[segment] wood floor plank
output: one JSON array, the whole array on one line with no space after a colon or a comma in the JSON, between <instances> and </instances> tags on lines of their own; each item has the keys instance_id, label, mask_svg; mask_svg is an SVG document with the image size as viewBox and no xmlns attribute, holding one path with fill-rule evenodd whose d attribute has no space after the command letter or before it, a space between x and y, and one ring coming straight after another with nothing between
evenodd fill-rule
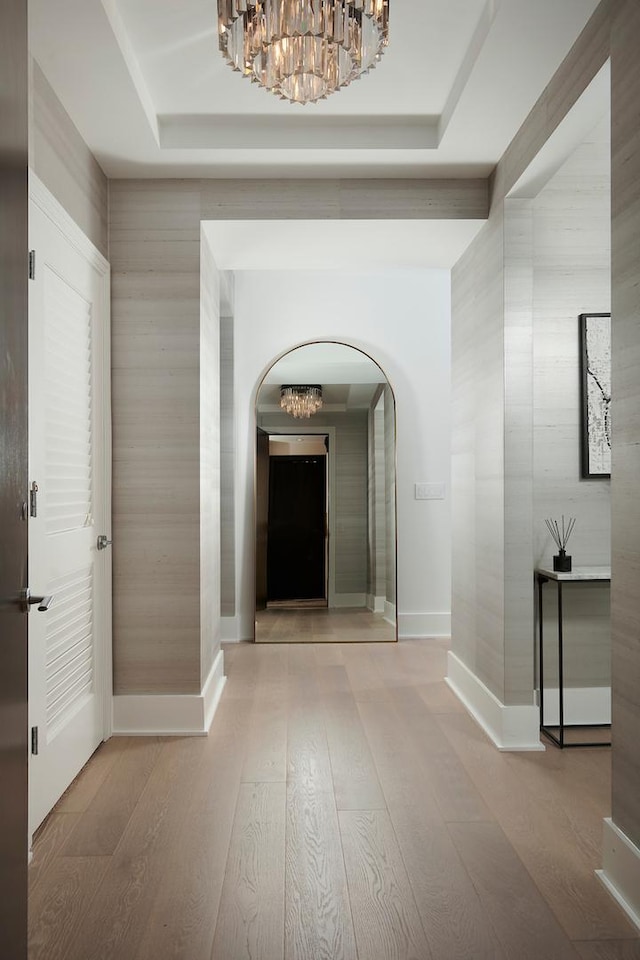
<instances>
[{"instance_id":1,"label":"wood floor plank","mask_svg":"<svg viewBox=\"0 0 640 960\"><path fill-rule=\"evenodd\" d=\"M290 707L288 738L285 911L285 958L292 960L355 960L356 952L332 780L332 774L322 704L299 701Z\"/></svg>"},{"instance_id":2,"label":"wood floor plank","mask_svg":"<svg viewBox=\"0 0 640 960\"><path fill-rule=\"evenodd\" d=\"M345 661L345 667L353 693L354 698L358 701L363 700L384 700L388 698L388 692L384 677L378 668L367 647L342 645L342 650Z\"/></svg>"},{"instance_id":3,"label":"wood floor plank","mask_svg":"<svg viewBox=\"0 0 640 960\"><path fill-rule=\"evenodd\" d=\"M251 715L247 746L242 778L243 782L284 782L286 778L287 726L287 700L263 700L259 698L254 701Z\"/></svg>"},{"instance_id":4,"label":"wood floor plank","mask_svg":"<svg viewBox=\"0 0 640 960\"><path fill-rule=\"evenodd\" d=\"M291 644L288 648L289 657L288 666L288 695L290 699L297 699L307 702L317 699L320 693L318 670L314 647L312 644Z\"/></svg>"},{"instance_id":5,"label":"wood floor plank","mask_svg":"<svg viewBox=\"0 0 640 960\"><path fill-rule=\"evenodd\" d=\"M75 826L80 815L68 813L61 814L54 811L46 819L36 834L33 841L33 857L29 866L29 896L32 896L38 883L45 877L49 868L54 864L71 832Z\"/></svg>"},{"instance_id":6,"label":"wood floor plank","mask_svg":"<svg viewBox=\"0 0 640 960\"><path fill-rule=\"evenodd\" d=\"M261 699L271 699L277 701L282 701L288 696L289 688L288 674L291 649L289 645L268 644L261 646L255 646L255 651L257 655L258 669L255 696Z\"/></svg>"},{"instance_id":7,"label":"wood floor plank","mask_svg":"<svg viewBox=\"0 0 640 960\"><path fill-rule=\"evenodd\" d=\"M356 960L356 950L337 815L333 791L314 778L291 780L287 786L285 960Z\"/></svg>"},{"instance_id":8,"label":"wood floor plank","mask_svg":"<svg viewBox=\"0 0 640 960\"><path fill-rule=\"evenodd\" d=\"M223 643L225 673L227 677L224 692L225 699L249 699L254 696L258 681L258 658L252 655L257 648L254 643L243 642L239 643Z\"/></svg>"},{"instance_id":9,"label":"wood floor plank","mask_svg":"<svg viewBox=\"0 0 640 960\"><path fill-rule=\"evenodd\" d=\"M286 787L284 783L243 783L239 793L212 953L212 960L271 960L283 956L284 944L284 854Z\"/></svg>"},{"instance_id":10,"label":"wood floor plank","mask_svg":"<svg viewBox=\"0 0 640 960\"><path fill-rule=\"evenodd\" d=\"M120 840L132 813L156 763L162 749L162 741L155 737L132 737L110 769L95 797L78 820L62 850L62 856L103 856L112 854Z\"/></svg>"},{"instance_id":11,"label":"wood floor plank","mask_svg":"<svg viewBox=\"0 0 640 960\"><path fill-rule=\"evenodd\" d=\"M385 803L375 767L356 704L351 695L334 694L325 697L325 720L336 802L338 810L364 810L385 809Z\"/></svg>"},{"instance_id":12,"label":"wood floor plank","mask_svg":"<svg viewBox=\"0 0 640 960\"><path fill-rule=\"evenodd\" d=\"M289 705L287 740L287 781L312 782L319 788L333 790L332 775L325 722L325 712L322 704L315 702L295 701Z\"/></svg>"},{"instance_id":13,"label":"wood floor plank","mask_svg":"<svg viewBox=\"0 0 640 960\"><path fill-rule=\"evenodd\" d=\"M90 759L64 793L57 803L55 808L57 813L83 813L94 799L101 789L104 782L114 765L129 745L131 738L114 736L99 746Z\"/></svg>"},{"instance_id":14,"label":"wood floor plank","mask_svg":"<svg viewBox=\"0 0 640 960\"><path fill-rule=\"evenodd\" d=\"M160 757L152 773L148 787L130 819L121 843L111 857L106 858L108 865L98 898L94 898L86 916L77 920L75 936L71 940L65 960L123 960L128 957L135 958L147 927L155 899L167 868L165 848L183 821L193 781L201 764L208 744L204 738L185 738L166 741Z\"/></svg>"},{"instance_id":15,"label":"wood floor plank","mask_svg":"<svg viewBox=\"0 0 640 960\"><path fill-rule=\"evenodd\" d=\"M339 644L333 643L315 643L313 648L317 664L320 666L344 666L344 654Z\"/></svg>"},{"instance_id":16,"label":"wood floor plank","mask_svg":"<svg viewBox=\"0 0 640 960\"><path fill-rule=\"evenodd\" d=\"M391 692L393 702L404 723L404 735L412 745L414 757L422 764L445 821L488 821L494 818L489 808L456 752L422 699L414 688L399 688Z\"/></svg>"},{"instance_id":17,"label":"wood floor plank","mask_svg":"<svg viewBox=\"0 0 640 960\"><path fill-rule=\"evenodd\" d=\"M575 947L581 960L640 960L640 939L628 941L588 941L575 943Z\"/></svg>"},{"instance_id":18,"label":"wood floor plank","mask_svg":"<svg viewBox=\"0 0 640 960\"><path fill-rule=\"evenodd\" d=\"M454 708L442 686L445 643L427 639L385 646L372 643L303 646L238 644L226 647L227 683L208 738L165 738L142 790L145 771L132 761L139 747L122 737L103 745L62 799L59 808L35 836L29 928L35 960L211 960L218 924L217 960L256 955L272 960L336 957L383 960L406 956L444 960L638 960L639 936L593 874L600 860L602 814L609 813L610 775L608 751L549 751L537 754L499 754L465 712ZM103 857L62 856L81 819L87 827L93 811L98 842L114 835L114 810L131 812L111 853Z\"/></svg>"},{"instance_id":19,"label":"wood floor plank","mask_svg":"<svg viewBox=\"0 0 640 960\"><path fill-rule=\"evenodd\" d=\"M464 713L465 709L463 705L444 680L440 680L417 685L416 690L422 698L432 714L445 713Z\"/></svg>"},{"instance_id":20,"label":"wood floor plank","mask_svg":"<svg viewBox=\"0 0 640 960\"><path fill-rule=\"evenodd\" d=\"M507 960L448 832L424 768L417 762L400 718L392 704L361 703L359 707L382 787L421 921L434 960Z\"/></svg>"},{"instance_id":21,"label":"wood floor plank","mask_svg":"<svg viewBox=\"0 0 640 960\"><path fill-rule=\"evenodd\" d=\"M333 694L345 694L352 695L351 687L345 667L345 665L323 665L316 667L316 673L318 680L319 690L321 695L325 696Z\"/></svg>"},{"instance_id":22,"label":"wood floor plank","mask_svg":"<svg viewBox=\"0 0 640 960\"><path fill-rule=\"evenodd\" d=\"M68 960L70 943L83 919L101 884L108 866L108 858L58 857L48 876L48 884L39 884L30 900L29 907L30 913L37 917L37 923L30 924L28 955L30 960Z\"/></svg>"},{"instance_id":23,"label":"wood floor plank","mask_svg":"<svg viewBox=\"0 0 640 960\"><path fill-rule=\"evenodd\" d=\"M448 829L505 951L507 957L523 960L575 960L577 954L553 913L498 825L493 823L450 823Z\"/></svg>"},{"instance_id":24,"label":"wood floor plank","mask_svg":"<svg viewBox=\"0 0 640 960\"><path fill-rule=\"evenodd\" d=\"M523 782L506 754L497 751L470 717L461 715L440 715L437 719L443 731L460 756L476 786L537 885L553 908L570 940L634 938L635 930L598 880L594 872L599 865L599 853L584 844L568 816L543 795L533 794L529 785Z\"/></svg>"},{"instance_id":25,"label":"wood floor plank","mask_svg":"<svg viewBox=\"0 0 640 960\"><path fill-rule=\"evenodd\" d=\"M339 818L359 960L427 960L431 956L390 820L386 811L341 811Z\"/></svg>"},{"instance_id":26,"label":"wood floor plank","mask_svg":"<svg viewBox=\"0 0 640 960\"><path fill-rule=\"evenodd\" d=\"M189 782L189 791L179 821L171 832L167 831L159 854L154 861L156 870L162 875L136 956L137 960L210 960L240 782L248 723L248 711L234 700L220 706L215 726L209 737L209 743L196 772Z\"/></svg>"}]
</instances>

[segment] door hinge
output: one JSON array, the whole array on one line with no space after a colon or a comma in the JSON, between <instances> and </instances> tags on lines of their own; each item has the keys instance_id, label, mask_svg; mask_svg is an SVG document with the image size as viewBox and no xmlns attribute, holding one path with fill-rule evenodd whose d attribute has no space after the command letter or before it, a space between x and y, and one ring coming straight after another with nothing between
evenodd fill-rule
<instances>
[{"instance_id":1,"label":"door hinge","mask_svg":"<svg viewBox=\"0 0 640 960\"><path fill-rule=\"evenodd\" d=\"M38 486L37 482L33 481L31 485L30 494L30 515L33 519L37 517L37 502Z\"/></svg>"},{"instance_id":2,"label":"door hinge","mask_svg":"<svg viewBox=\"0 0 640 960\"><path fill-rule=\"evenodd\" d=\"M38 727L34 725L31 729L31 755L38 755L39 751L39 742Z\"/></svg>"},{"instance_id":3,"label":"door hinge","mask_svg":"<svg viewBox=\"0 0 640 960\"><path fill-rule=\"evenodd\" d=\"M35 250L30 250L28 260L28 276L30 280L35 280L35 272L36 254Z\"/></svg>"}]
</instances>

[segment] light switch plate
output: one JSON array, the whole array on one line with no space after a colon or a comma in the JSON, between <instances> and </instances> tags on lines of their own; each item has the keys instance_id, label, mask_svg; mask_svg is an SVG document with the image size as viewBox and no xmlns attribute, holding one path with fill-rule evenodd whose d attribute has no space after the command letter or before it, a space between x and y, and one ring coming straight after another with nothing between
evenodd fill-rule
<instances>
[{"instance_id":1,"label":"light switch plate","mask_svg":"<svg viewBox=\"0 0 640 960\"><path fill-rule=\"evenodd\" d=\"M415 500L443 500L445 497L445 483L420 482L415 484Z\"/></svg>"}]
</instances>

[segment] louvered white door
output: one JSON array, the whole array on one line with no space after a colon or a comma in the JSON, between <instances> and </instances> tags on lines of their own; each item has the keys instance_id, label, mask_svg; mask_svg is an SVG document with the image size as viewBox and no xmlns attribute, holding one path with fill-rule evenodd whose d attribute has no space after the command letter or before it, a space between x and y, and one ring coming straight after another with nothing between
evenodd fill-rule
<instances>
[{"instance_id":1,"label":"louvered white door","mask_svg":"<svg viewBox=\"0 0 640 960\"><path fill-rule=\"evenodd\" d=\"M38 733L37 753L32 754L30 766L30 828L34 831L105 736L105 645L110 642L102 612L107 608L108 557L96 549L97 535L108 532L105 488L104 369L103 289L104 277L42 210L32 203L30 219L30 244L36 251L35 279L30 283L30 477L37 485L36 516L30 518L30 561L29 582L32 594L54 596L49 610L40 613L34 604L29 614L30 724Z\"/></svg>"}]
</instances>

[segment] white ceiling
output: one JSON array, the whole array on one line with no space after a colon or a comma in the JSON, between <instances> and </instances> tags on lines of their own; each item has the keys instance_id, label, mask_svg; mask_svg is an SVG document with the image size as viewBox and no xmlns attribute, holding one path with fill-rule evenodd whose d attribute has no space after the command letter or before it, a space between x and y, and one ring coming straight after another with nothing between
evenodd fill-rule
<instances>
[{"instance_id":1,"label":"white ceiling","mask_svg":"<svg viewBox=\"0 0 640 960\"><path fill-rule=\"evenodd\" d=\"M377 270L438 268L451 269L483 226L483 220L407 220L363 221L335 220L319 221L291 220L265 221L210 221L203 223L217 267L223 270L345 270L345 251L348 251L348 266L350 270Z\"/></svg>"},{"instance_id":2,"label":"white ceiling","mask_svg":"<svg viewBox=\"0 0 640 960\"><path fill-rule=\"evenodd\" d=\"M389 48L375 71L322 103L300 107L276 99L230 70L217 50L216 0L29 0L31 51L108 176L308 177L317 176L365 177L488 176L596 6L598 0L391 0Z\"/></svg>"}]
</instances>

